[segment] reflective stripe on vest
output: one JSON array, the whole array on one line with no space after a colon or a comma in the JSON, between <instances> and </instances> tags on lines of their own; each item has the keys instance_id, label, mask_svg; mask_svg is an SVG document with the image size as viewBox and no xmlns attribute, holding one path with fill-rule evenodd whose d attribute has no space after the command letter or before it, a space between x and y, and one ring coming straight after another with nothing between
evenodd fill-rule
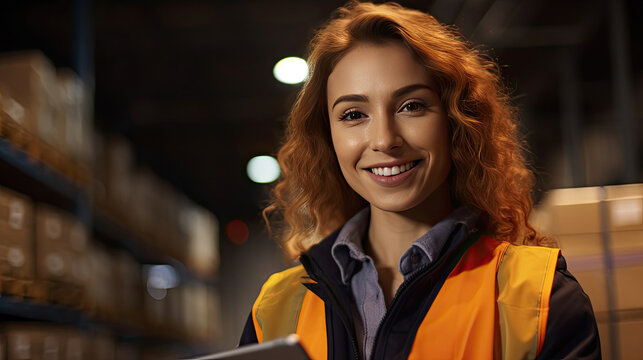
<instances>
[{"instance_id":1,"label":"reflective stripe on vest","mask_svg":"<svg viewBox=\"0 0 643 360\"><path fill-rule=\"evenodd\" d=\"M413 359L532 359L539 353L543 343L546 328L549 300L559 250L540 247L510 245L482 235L465 253L445 282L418 329L409 357ZM282 337L294 332L298 334L304 347L312 359L325 359L327 355L324 302L302 285L307 274L301 265L272 276L264 285L253 309L253 319L259 342Z\"/></svg>"},{"instance_id":2,"label":"reflective stripe on vest","mask_svg":"<svg viewBox=\"0 0 643 360\"><path fill-rule=\"evenodd\" d=\"M302 285L305 281L307 274L303 266L299 265L271 276L263 286L258 298L253 305L252 314L255 329L259 343L283 337L295 333L299 336L301 344L312 359L327 359L327 345L325 313L325 304L321 299Z\"/></svg>"}]
</instances>

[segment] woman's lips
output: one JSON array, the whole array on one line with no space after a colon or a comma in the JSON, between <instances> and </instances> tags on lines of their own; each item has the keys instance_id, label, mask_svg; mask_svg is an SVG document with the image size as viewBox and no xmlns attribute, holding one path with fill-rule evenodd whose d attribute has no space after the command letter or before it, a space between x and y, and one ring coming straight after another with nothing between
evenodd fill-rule
<instances>
[{"instance_id":1,"label":"woman's lips","mask_svg":"<svg viewBox=\"0 0 643 360\"><path fill-rule=\"evenodd\" d=\"M404 181L415 173L417 168L419 164L419 161L417 161L412 168L396 175L387 176L375 174L370 169L364 169L368 174L371 178L379 184L385 186L390 186L388 187L396 186Z\"/></svg>"}]
</instances>

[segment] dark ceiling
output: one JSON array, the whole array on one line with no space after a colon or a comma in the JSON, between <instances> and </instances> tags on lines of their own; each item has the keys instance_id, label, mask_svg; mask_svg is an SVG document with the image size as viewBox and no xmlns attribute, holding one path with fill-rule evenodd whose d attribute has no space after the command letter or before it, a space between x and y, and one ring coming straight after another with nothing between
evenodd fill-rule
<instances>
[{"instance_id":1,"label":"dark ceiling","mask_svg":"<svg viewBox=\"0 0 643 360\"><path fill-rule=\"evenodd\" d=\"M5 1L0 7L0 52L39 47L58 66L72 67L95 78L95 123L100 130L124 134L134 143L138 162L153 169L223 219L256 217L267 196L267 186L254 184L245 175L245 164L254 155L275 153L280 140L284 120L299 87L279 83L272 77L272 66L285 56L305 56L306 45L313 32L343 1L301 0L273 1L161 1L60 0L56 1ZM485 46L502 63L507 82L523 110L521 116L543 188L559 185L553 178L549 159L560 155L563 139L561 127L561 87L572 69L582 87L582 127L596 120L595 114L609 110L612 105L610 11L609 2L570 0L435 0L431 1L400 1L404 5L430 12L442 22L456 24L467 38ZM634 80L641 79L641 26L634 14L642 14L640 1L624 2L626 42ZM91 17L83 16L83 6L89 4ZM616 175L612 182L622 181Z\"/></svg>"}]
</instances>

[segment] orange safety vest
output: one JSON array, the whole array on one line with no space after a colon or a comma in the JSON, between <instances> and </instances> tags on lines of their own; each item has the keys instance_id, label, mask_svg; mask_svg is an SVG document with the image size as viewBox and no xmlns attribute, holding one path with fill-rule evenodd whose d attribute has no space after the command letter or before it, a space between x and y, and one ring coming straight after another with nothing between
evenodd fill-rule
<instances>
[{"instance_id":1,"label":"orange safety vest","mask_svg":"<svg viewBox=\"0 0 643 360\"><path fill-rule=\"evenodd\" d=\"M559 249L530 246L517 246L482 235L464 254L447 278L417 331L408 359L534 359L541 350L545 336L550 296ZM253 307L252 315L258 341L262 342L295 333L299 336L302 345L312 359L327 359L327 343L324 301L301 284L307 275L304 267L300 265L271 276L264 285Z\"/></svg>"}]
</instances>

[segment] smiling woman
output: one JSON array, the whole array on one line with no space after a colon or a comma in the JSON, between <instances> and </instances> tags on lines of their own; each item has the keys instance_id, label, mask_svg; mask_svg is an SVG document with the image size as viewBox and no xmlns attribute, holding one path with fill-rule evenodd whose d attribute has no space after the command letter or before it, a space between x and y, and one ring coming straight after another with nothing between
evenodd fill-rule
<instances>
[{"instance_id":1,"label":"smiling woman","mask_svg":"<svg viewBox=\"0 0 643 360\"><path fill-rule=\"evenodd\" d=\"M449 192L448 176L450 167L447 115L436 92L430 72L415 58L410 50L397 41L379 44L365 43L356 45L337 64L329 76L327 85L331 138L343 177L352 189L370 204L371 219L380 219L384 221L371 221L369 231L370 256L380 260L380 267L389 269L390 278L379 278L388 304L403 279L402 274L393 270L405 250L418 238L453 210Z\"/></svg>"},{"instance_id":2,"label":"smiling woman","mask_svg":"<svg viewBox=\"0 0 643 360\"><path fill-rule=\"evenodd\" d=\"M597 330L590 302L569 272L558 249L536 246L552 242L535 231L527 221L531 208L530 191L534 180L523 159L514 116L495 65L461 39L459 35L426 14L393 4L350 3L316 34L310 45L309 76L290 114L285 142L278 155L283 176L274 189L274 202L266 210L266 217L277 211L285 220L282 238L285 250L302 264L272 276L262 288L246 324L241 343L261 342L296 332L311 358L422 359L434 358L449 359L600 358Z\"/></svg>"}]
</instances>

